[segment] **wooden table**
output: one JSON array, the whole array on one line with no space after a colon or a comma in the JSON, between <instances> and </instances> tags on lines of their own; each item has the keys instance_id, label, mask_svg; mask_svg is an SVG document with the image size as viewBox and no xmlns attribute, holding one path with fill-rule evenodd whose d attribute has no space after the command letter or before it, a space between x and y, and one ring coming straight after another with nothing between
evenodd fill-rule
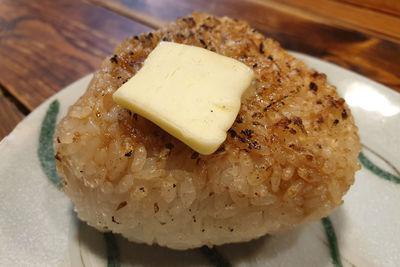
<instances>
[{"instance_id":1,"label":"wooden table","mask_svg":"<svg viewBox=\"0 0 400 267\"><path fill-rule=\"evenodd\" d=\"M278 40L284 48L308 54L332 62L370 78L400 92L400 2L396 0L201 0L140 0L136 1L120 0L115 1L99 0L42 0L38 1L24 0L0 0L0 140L12 130L16 124L47 98L72 82L99 68L103 59L112 53L114 47L124 39L129 36L152 30L167 22L196 10L232 17L245 20L264 34Z\"/></svg>"}]
</instances>

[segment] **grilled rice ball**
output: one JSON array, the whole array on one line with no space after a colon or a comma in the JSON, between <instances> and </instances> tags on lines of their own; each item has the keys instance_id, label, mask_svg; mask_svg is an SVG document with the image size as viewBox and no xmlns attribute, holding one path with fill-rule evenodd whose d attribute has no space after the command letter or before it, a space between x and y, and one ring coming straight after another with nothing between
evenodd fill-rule
<instances>
[{"instance_id":1,"label":"grilled rice ball","mask_svg":"<svg viewBox=\"0 0 400 267\"><path fill-rule=\"evenodd\" d=\"M69 110L57 127L54 141L58 171L63 181L65 193L72 199L79 218L101 231L120 233L131 241L159 245L181 250L205 245L210 246L233 242L247 241L269 233L277 233L326 216L342 203L342 198L354 181L354 174L360 167L357 160L361 147L354 120L348 107L338 95L334 86L328 84L325 75L309 68L286 52L276 41L264 37L245 22L206 14L194 13L156 31L129 38L115 49L115 54L105 60L91 82L86 92ZM146 119L120 107L112 99L112 94L139 70L152 49L162 40L202 47L240 61L253 69L256 75L252 85L254 90L242 100L241 109L224 142L216 152L208 156L199 154Z\"/></svg>"}]
</instances>

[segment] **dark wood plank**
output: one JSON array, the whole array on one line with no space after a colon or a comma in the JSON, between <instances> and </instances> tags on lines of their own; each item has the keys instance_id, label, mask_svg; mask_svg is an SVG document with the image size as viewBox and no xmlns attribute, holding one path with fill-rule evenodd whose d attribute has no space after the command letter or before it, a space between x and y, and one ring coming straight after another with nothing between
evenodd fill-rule
<instances>
[{"instance_id":1,"label":"dark wood plank","mask_svg":"<svg viewBox=\"0 0 400 267\"><path fill-rule=\"evenodd\" d=\"M1 121L0 126L0 141L7 135L11 132L14 127L25 117L26 110L22 107L18 108L18 104L14 102L11 96L0 86L0 117Z\"/></svg>"},{"instance_id":2,"label":"dark wood plank","mask_svg":"<svg viewBox=\"0 0 400 267\"><path fill-rule=\"evenodd\" d=\"M244 4L255 4L261 7L268 7L284 13L293 14L311 21L342 27L377 36L389 40L400 43L400 17L347 3L338 0L243 0ZM207 1L201 0L191 0L182 2L178 0L156 1L157 0L145 1L117 0L118 1L96 0L88 0L92 2L117 11L127 16L134 14L134 18L148 24L153 26L159 22L165 22L165 18L174 19L178 13L182 16L188 13L182 13L183 10L190 11L194 11L196 7L210 12L216 8L220 8L220 3L215 3L211 4ZM239 5L233 0L225 1L226 6L223 10L230 10ZM167 8L167 6L175 4L174 8ZM248 12L244 9L239 11ZM152 16L148 18L147 14ZM146 14L142 13L146 10Z\"/></svg>"},{"instance_id":3,"label":"dark wood plank","mask_svg":"<svg viewBox=\"0 0 400 267\"><path fill-rule=\"evenodd\" d=\"M279 6L284 9L289 9L294 13L313 20L322 22L331 25L345 28L376 36L383 39L395 42L400 44L400 17L370 9L335 0L269 0L274 6Z\"/></svg>"},{"instance_id":4,"label":"dark wood plank","mask_svg":"<svg viewBox=\"0 0 400 267\"><path fill-rule=\"evenodd\" d=\"M131 1L125 0L110 1L100 0L89 0L93 2L116 12L123 10L124 15L153 27L158 27L165 21L172 21L177 17L186 15L194 11L207 12L219 15L224 15L248 21L251 25L266 35L279 41L287 49L302 52L330 61L382 83L400 92L400 64L398 60L400 56L400 45L392 40L385 39L381 35L367 34L353 28L346 28L344 24L334 23L325 16L304 12L300 12L298 7L291 6L271 0L245 0L241 1L225 0L216 1L198 0L181 1L177 0L166 0L162 1L152 0Z\"/></svg>"},{"instance_id":5,"label":"dark wood plank","mask_svg":"<svg viewBox=\"0 0 400 267\"><path fill-rule=\"evenodd\" d=\"M370 9L382 11L387 13L392 14L399 16L400 16L400 1L398 0L338 0L344 2L351 3L357 6L362 7L370 8Z\"/></svg>"},{"instance_id":6,"label":"dark wood plank","mask_svg":"<svg viewBox=\"0 0 400 267\"><path fill-rule=\"evenodd\" d=\"M59 0L55 1L49 0L34 1L14 0L2 0L0 4L0 83L16 98L24 105L31 110L37 106L47 98L75 80L99 68L102 61L111 54L115 46L128 36L140 33L150 28L102 8L80 0Z\"/></svg>"}]
</instances>

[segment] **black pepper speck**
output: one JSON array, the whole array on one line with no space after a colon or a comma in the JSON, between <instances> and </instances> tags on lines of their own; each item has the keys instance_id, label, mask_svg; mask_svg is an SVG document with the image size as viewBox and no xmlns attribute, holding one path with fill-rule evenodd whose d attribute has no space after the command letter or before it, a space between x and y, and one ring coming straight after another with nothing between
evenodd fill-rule
<instances>
[{"instance_id":1,"label":"black pepper speck","mask_svg":"<svg viewBox=\"0 0 400 267\"><path fill-rule=\"evenodd\" d=\"M171 150L172 148L173 150L174 146L172 143L167 143L165 146L166 148Z\"/></svg>"},{"instance_id":2,"label":"black pepper speck","mask_svg":"<svg viewBox=\"0 0 400 267\"><path fill-rule=\"evenodd\" d=\"M118 59L116 54L114 54L110 59L111 62L117 64L118 64Z\"/></svg>"},{"instance_id":3,"label":"black pepper speck","mask_svg":"<svg viewBox=\"0 0 400 267\"><path fill-rule=\"evenodd\" d=\"M318 90L318 86L313 82L310 82L309 87L310 89L316 92Z\"/></svg>"},{"instance_id":4,"label":"black pepper speck","mask_svg":"<svg viewBox=\"0 0 400 267\"><path fill-rule=\"evenodd\" d=\"M264 45L262 41L259 46L259 52L262 54L264 54Z\"/></svg>"}]
</instances>

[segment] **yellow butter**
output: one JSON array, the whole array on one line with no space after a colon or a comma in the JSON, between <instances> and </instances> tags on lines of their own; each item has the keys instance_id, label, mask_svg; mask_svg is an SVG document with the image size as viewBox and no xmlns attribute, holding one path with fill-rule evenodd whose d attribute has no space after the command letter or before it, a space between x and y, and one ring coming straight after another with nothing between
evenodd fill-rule
<instances>
[{"instance_id":1,"label":"yellow butter","mask_svg":"<svg viewBox=\"0 0 400 267\"><path fill-rule=\"evenodd\" d=\"M226 138L227 131L232 125L239 111L241 102L241 96L250 85L253 75L253 71L241 62L218 54L202 48L169 42L161 42L149 55L140 71L114 93L113 98L116 103L148 119L201 154L207 155L216 151Z\"/></svg>"}]
</instances>

